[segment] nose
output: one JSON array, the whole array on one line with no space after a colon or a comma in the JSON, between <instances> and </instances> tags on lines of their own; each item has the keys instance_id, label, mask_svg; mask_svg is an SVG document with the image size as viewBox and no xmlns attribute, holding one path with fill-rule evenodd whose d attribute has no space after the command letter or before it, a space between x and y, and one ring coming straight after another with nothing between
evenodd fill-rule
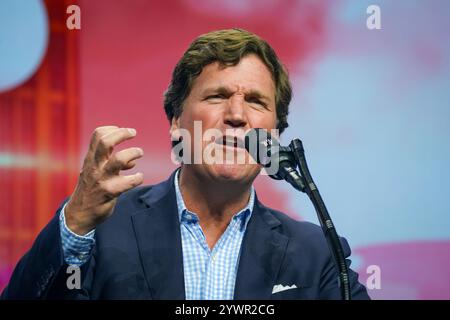
<instances>
[{"instance_id":1,"label":"nose","mask_svg":"<svg viewBox=\"0 0 450 320\"><path fill-rule=\"evenodd\" d=\"M232 96L228 101L225 113L224 120L225 124L233 128L244 127L247 125L247 118L244 99L240 96Z\"/></svg>"}]
</instances>

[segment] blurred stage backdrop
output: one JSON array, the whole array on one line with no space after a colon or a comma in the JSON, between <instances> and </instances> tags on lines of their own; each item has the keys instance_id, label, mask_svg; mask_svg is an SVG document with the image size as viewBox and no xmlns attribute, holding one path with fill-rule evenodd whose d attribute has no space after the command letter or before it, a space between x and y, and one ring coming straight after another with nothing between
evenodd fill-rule
<instances>
[{"instance_id":1,"label":"blurred stage backdrop","mask_svg":"<svg viewBox=\"0 0 450 320\"><path fill-rule=\"evenodd\" d=\"M72 192L92 130L97 126L111 124L137 128L138 138L124 146L140 145L146 152L137 169L143 170L148 184L165 179L175 167L170 160L169 126L162 108L162 95L168 84L173 67L195 36L216 29L239 27L255 32L270 42L289 69L294 89L294 98L290 108L290 125L282 140L286 143L296 136L303 140L312 173L340 233L348 239L353 249L353 268L359 271L361 281L365 283L371 265L379 266L381 273L381 288L368 290L373 299L450 299L450 44L448 40L450 5L449 1L393 1L371 0L306 1L252 0L220 1L198 0L159 1L133 0L129 1L1 0L0 5L0 289L4 288L18 259L27 251L36 235L49 220L62 200ZM306 196L295 192L289 185L262 177L256 183L258 194L264 203L299 219L317 222L314 210ZM366 27L367 7L372 4L380 5L381 13L381 30L370 30ZM68 30L66 8L77 3L81 9L81 30Z\"/></svg>"}]
</instances>

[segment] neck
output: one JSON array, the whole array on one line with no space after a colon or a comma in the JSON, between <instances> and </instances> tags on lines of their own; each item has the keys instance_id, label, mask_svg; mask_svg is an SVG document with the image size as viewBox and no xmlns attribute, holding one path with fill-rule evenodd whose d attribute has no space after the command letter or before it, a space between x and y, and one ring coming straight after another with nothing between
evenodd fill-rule
<instances>
[{"instance_id":1,"label":"neck","mask_svg":"<svg viewBox=\"0 0 450 320\"><path fill-rule=\"evenodd\" d=\"M233 215L246 207L249 200L251 189L251 182L240 183L234 182L225 183L221 181L216 181L199 176L190 166L182 166L179 179L180 189L187 209L197 214L202 225L207 225L210 223L227 225Z\"/></svg>"}]
</instances>

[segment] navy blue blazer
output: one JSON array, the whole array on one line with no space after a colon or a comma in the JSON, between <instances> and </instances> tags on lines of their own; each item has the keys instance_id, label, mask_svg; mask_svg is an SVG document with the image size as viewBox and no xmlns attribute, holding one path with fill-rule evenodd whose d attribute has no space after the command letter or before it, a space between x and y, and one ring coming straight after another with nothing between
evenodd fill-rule
<instances>
[{"instance_id":1,"label":"navy blue blazer","mask_svg":"<svg viewBox=\"0 0 450 320\"><path fill-rule=\"evenodd\" d=\"M31 248L19 261L7 286L1 295L3 299L143 299L185 299L185 294L181 238L174 184L174 173L169 179L157 185L140 187L120 195L112 216L96 228L96 243L89 259L81 268L82 289L68 290L66 283L69 276L63 257L58 217L61 206L55 216L39 235ZM337 275L325 238L320 227L312 223L295 221L281 212L265 207L256 198L254 208L243 240L234 293L234 299L340 299ZM369 299L366 288L358 282L358 274L350 270L351 290L354 299ZM274 285L293 286L297 288L272 294ZM350 255L350 249L346 240L342 238L346 258Z\"/></svg>"}]
</instances>

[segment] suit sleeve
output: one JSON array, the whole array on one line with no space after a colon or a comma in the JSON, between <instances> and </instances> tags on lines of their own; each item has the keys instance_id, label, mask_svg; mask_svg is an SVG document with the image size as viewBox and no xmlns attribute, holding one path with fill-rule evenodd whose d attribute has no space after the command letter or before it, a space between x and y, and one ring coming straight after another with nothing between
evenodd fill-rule
<instances>
[{"instance_id":1,"label":"suit sleeve","mask_svg":"<svg viewBox=\"0 0 450 320\"><path fill-rule=\"evenodd\" d=\"M322 274L321 281L320 295L319 299L330 300L341 300L341 294L339 286L337 284L338 278L338 274L335 265L330 253L330 257ZM358 274L350 268L351 262L349 258L351 254L351 250L346 238L340 238L349 272L350 287L352 300L371 300L364 285L361 284L358 279Z\"/></svg>"},{"instance_id":2,"label":"suit sleeve","mask_svg":"<svg viewBox=\"0 0 450 320\"><path fill-rule=\"evenodd\" d=\"M67 278L71 275L67 273L68 266L64 260L64 254L62 246L60 226L60 215L63 205L57 211L56 215L40 233L34 242L31 248L19 261L14 270L8 285L1 294L1 299L41 299L52 298L63 299L67 298L82 299L89 298L89 294L87 290L69 290L66 284ZM88 261L80 268L81 281L84 288L89 287L89 284L92 280L92 268L95 263L93 258L89 257Z\"/></svg>"}]
</instances>

